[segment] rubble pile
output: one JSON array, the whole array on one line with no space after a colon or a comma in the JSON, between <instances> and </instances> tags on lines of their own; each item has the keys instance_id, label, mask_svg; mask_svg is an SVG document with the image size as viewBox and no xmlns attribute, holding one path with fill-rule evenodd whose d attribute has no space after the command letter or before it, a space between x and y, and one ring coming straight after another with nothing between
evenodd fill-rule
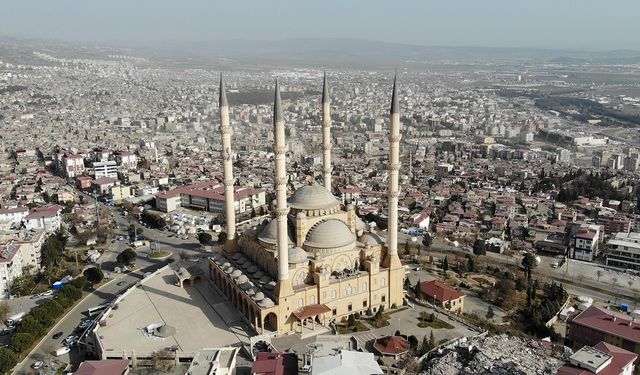
<instances>
[{"instance_id":1,"label":"rubble pile","mask_svg":"<svg viewBox=\"0 0 640 375\"><path fill-rule=\"evenodd\" d=\"M550 346L542 344L533 340L515 337L503 334L489 337L473 337L459 344L454 348L443 350L441 354L436 354L425 361L421 374L426 375L529 375L555 374L557 369L563 365L562 355L553 350Z\"/></svg>"}]
</instances>

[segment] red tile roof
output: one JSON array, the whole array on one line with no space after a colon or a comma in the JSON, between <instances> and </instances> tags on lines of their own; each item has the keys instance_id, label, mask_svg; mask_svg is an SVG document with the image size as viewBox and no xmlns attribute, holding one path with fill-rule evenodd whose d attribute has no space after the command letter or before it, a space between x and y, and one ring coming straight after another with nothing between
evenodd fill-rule
<instances>
[{"instance_id":1,"label":"red tile roof","mask_svg":"<svg viewBox=\"0 0 640 375\"><path fill-rule=\"evenodd\" d=\"M627 316L609 312L592 305L572 319L571 324L577 324L602 332L626 339L635 343L640 343L640 324L634 321Z\"/></svg>"},{"instance_id":2,"label":"red tile roof","mask_svg":"<svg viewBox=\"0 0 640 375\"><path fill-rule=\"evenodd\" d=\"M422 293L432 298L435 296L436 300L441 302L445 302L457 299L464 296L464 293L453 288L447 284L439 280L435 280L429 281L422 282L420 286Z\"/></svg>"},{"instance_id":3,"label":"red tile roof","mask_svg":"<svg viewBox=\"0 0 640 375\"><path fill-rule=\"evenodd\" d=\"M296 316L298 320L302 320L306 318L311 317L332 311L330 308L323 304L311 304L298 309L292 313Z\"/></svg>"},{"instance_id":4,"label":"red tile roof","mask_svg":"<svg viewBox=\"0 0 640 375\"><path fill-rule=\"evenodd\" d=\"M397 355L402 354L408 352L410 348L410 344L407 340L400 336L382 336L384 337L377 338L374 343L373 346L378 352L384 355Z\"/></svg>"}]
</instances>

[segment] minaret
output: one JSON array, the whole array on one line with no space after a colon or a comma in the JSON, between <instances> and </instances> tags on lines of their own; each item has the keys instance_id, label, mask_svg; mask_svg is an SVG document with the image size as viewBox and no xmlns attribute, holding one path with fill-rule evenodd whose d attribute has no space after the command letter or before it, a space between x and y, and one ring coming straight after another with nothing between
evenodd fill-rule
<instances>
[{"instance_id":1,"label":"minaret","mask_svg":"<svg viewBox=\"0 0 640 375\"><path fill-rule=\"evenodd\" d=\"M278 287L277 292L279 296L289 295L291 287L288 281L288 255L289 243L287 217L289 209L287 203L287 175L285 162L287 147L285 137L285 127L282 110L282 106L278 81L276 80L274 106L274 138L275 170L276 176L275 180L276 200L276 205L275 212L277 223L277 247L278 269Z\"/></svg>"},{"instance_id":2,"label":"minaret","mask_svg":"<svg viewBox=\"0 0 640 375\"><path fill-rule=\"evenodd\" d=\"M234 183L232 159L231 144L231 128L229 118L229 109L224 82L221 73L220 78L219 109L220 117L220 126L219 130L221 134L224 175L225 199L225 213L227 232L227 242L224 250L231 251L235 249L236 226L235 219L234 194Z\"/></svg>"},{"instance_id":3,"label":"minaret","mask_svg":"<svg viewBox=\"0 0 640 375\"><path fill-rule=\"evenodd\" d=\"M390 112L389 154L388 165L389 174L388 187L388 238L387 243L389 255L397 255L397 242L398 202L399 192L398 175L400 166L399 157L399 142L401 138L400 132L399 111L399 107L396 82L396 77L394 77L392 100Z\"/></svg>"},{"instance_id":4,"label":"minaret","mask_svg":"<svg viewBox=\"0 0 640 375\"><path fill-rule=\"evenodd\" d=\"M331 120L331 110L330 106L331 102L328 85L327 84L326 72L325 71L323 82L322 105L322 132L323 136L322 140L323 154L323 173L324 177L323 181L327 190L332 191L331 182L331 174L332 170L331 163L331 140L330 136Z\"/></svg>"},{"instance_id":5,"label":"minaret","mask_svg":"<svg viewBox=\"0 0 640 375\"><path fill-rule=\"evenodd\" d=\"M399 143L401 138L400 131L399 99L397 91L397 77L394 77L390 114L389 153L388 168L389 172L388 199L388 212L387 255L382 266L389 268L389 297L388 302L390 307L394 303L398 306L402 305L403 293L403 282L404 276L398 253L398 246L397 242L398 230L398 208L399 186L398 172L401 166L399 158Z\"/></svg>"}]
</instances>

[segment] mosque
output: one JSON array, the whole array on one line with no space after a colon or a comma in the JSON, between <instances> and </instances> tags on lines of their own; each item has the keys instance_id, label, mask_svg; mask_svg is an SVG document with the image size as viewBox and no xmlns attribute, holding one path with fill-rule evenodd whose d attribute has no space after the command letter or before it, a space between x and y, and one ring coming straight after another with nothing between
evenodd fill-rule
<instances>
[{"instance_id":1,"label":"mosque","mask_svg":"<svg viewBox=\"0 0 640 375\"><path fill-rule=\"evenodd\" d=\"M324 185L303 186L287 197L286 145L285 130L279 87L276 79L274 106L275 207L272 211L273 218L264 225L236 234L235 221L229 109L224 83L221 76L219 101L225 193L225 205L227 240L222 253L213 256L208 260L209 276L213 283L230 301L246 321L260 334L272 332L278 335L315 329L319 326L327 326L333 321L342 321L351 314L402 305L404 271L398 256L397 229L399 187L398 183L400 126L397 88L394 80L391 104L389 137L388 234L386 240L370 230L357 216L353 205L343 205L331 192L330 94L325 74L322 97L323 168Z\"/></svg>"}]
</instances>

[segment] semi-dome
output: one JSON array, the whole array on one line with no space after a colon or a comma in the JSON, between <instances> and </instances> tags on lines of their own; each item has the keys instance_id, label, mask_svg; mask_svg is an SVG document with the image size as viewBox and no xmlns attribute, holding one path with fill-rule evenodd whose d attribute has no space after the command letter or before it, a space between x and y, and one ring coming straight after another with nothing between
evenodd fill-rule
<instances>
[{"instance_id":1,"label":"semi-dome","mask_svg":"<svg viewBox=\"0 0 640 375\"><path fill-rule=\"evenodd\" d=\"M258 237L259 240L268 244L274 245L277 244L277 221L273 218L264 228ZM289 240L289 244L293 244L291 237L291 230L288 230Z\"/></svg>"},{"instance_id":2,"label":"semi-dome","mask_svg":"<svg viewBox=\"0 0 640 375\"><path fill-rule=\"evenodd\" d=\"M365 233L357 240L366 246L368 245L371 246L376 246L383 245L384 241L378 234L374 233Z\"/></svg>"},{"instance_id":3,"label":"semi-dome","mask_svg":"<svg viewBox=\"0 0 640 375\"><path fill-rule=\"evenodd\" d=\"M360 217L356 216L356 230L358 231L363 230L361 231L366 231L368 228L368 226Z\"/></svg>"},{"instance_id":4,"label":"semi-dome","mask_svg":"<svg viewBox=\"0 0 640 375\"><path fill-rule=\"evenodd\" d=\"M308 256L307 252L300 248L295 247L288 249L288 262L291 264L296 264L303 263L308 261Z\"/></svg>"},{"instance_id":5,"label":"semi-dome","mask_svg":"<svg viewBox=\"0 0 640 375\"><path fill-rule=\"evenodd\" d=\"M327 209L335 207L341 203L325 188L319 185L306 185L296 190L288 200L288 205L293 208L298 209L312 210L321 209Z\"/></svg>"},{"instance_id":6,"label":"semi-dome","mask_svg":"<svg viewBox=\"0 0 640 375\"><path fill-rule=\"evenodd\" d=\"M344 222L336 219L330 219L320 223L316 226L308 233L305 245L316 248L336 248L346 246L355 242L355 237Z\"/></svg>"}]
</instances>

